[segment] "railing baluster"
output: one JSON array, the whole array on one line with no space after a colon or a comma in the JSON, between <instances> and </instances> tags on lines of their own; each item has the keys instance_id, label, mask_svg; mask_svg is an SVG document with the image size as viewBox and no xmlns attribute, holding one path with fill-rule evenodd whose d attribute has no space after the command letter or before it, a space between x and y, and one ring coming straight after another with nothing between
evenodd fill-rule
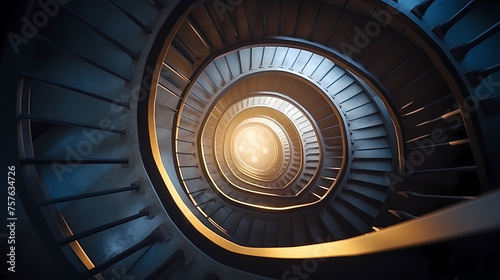
<instances>
[{"instance_id":1,"label":"railing baluster","mask_svg":"<svg viewBox=\"0 0 500 280\"><path fill-rule=\"evenodd\" d=\"M214 81L210 74L204 72L203 74L205 74L209 79L213 86L216 90L216 93L219 89L219 87ZM200 84L201 86L201 83Z\"/></svg>"},{"instance_id":2,"label":"railing baluster","mask_svg":"<svg viewBox=\"0 0 500 280\"><path fill-rule=\"evenodd\" d=\"M334 182L336 181L336 178L323 176L322 175L321 180L325 181Z\"/></svg>"},{"instance_id":3,"label":"railing baluster","mask_svg":"<svg viewBox=\"0 0 500 280\"><path fill-rule=\"evenodd\" d=\"M195 191L189 192L187 193L192 196L194 194L198 194L198 193L206 191L208 189L200 189Z\"/></svg>"},{"instance_id":4,"label":"railing baluster","mask_svg":"<svg viewBox=\"0 0 500 280\"><path fill-rule=\"evenodd\" d=\"M345 76L346 76L346 73L343 73L343 74L336 78L331 84L326 87L327 90L332 86L338 81Z\"/></svg>"},{"instance_id":5,"label":"railing baluster","mask_svg":"<svg viewBox=\"0 0 500 280\"><path fill-rule=\"evenodd\" d=\"M472 200L476 198L477 197L471 196L456 196L436 195L422 194L411 191L399 191L396 193L406 198L416 198L431 199L436 200L457 201L461 201Z\"/></svg>"},{"instance_id":6,"label":"railing baluster","mask_svg":"<svg viewBox=\"0 0 500 280\"><path fill-rule=\"evenodd\" d=\"M293 33L293 37L296 37L298 25L299 25L300 16L302 11L303 1L301 0L299 0L299 7L296 20L295 23L294 31Z\"/></svg>"},{"instance_id":7,"label":"railing baluster","mask_svg":"<svg viewBox=\"0 0 500 280\"><path fill-rule=\"evenodd\" d=\"M423 106L424 109L428 109L440 104L448 100L453 98L453 94L447 94L446 96L442 97L437 100ZM403 110L407 108L415 102L417 101L413 101L412 102L404 106L400 109L400 111L402 115L407 115L403 113ZM416 100L418 101L420 100Z\"/></svg>"},{"instance_id":8,"label":"railing baluster","mask_svg":"<svg viewBox=\"0 0 500 280\"><path fill-rule=\"evenodd\" d=\"M434 136L438 134L450 131L452 131L456 130L464 125L463 123L458 123L458 124L445 128L441 130L435 130L430 133L418 136L409 140L404 143L408 144L414 142L421 139Z\"/></svg>"},{"instance_id":9,"label":"railing baluster","mask_svg":"<svg viewBox=\"0 0 500 280\"><path fill-rule=\"evenodd\" d=\"M266 36L267 36L267 28L268 30L267 23L267 17L268 17L266 9L266 0L261 0L260 2L261 8L262 6L263 23L263 35Z\"/></svg>"},{"instance_id":10,"label":"railing baluster","mask_svg":"<svg viewBox=\"0 0 500 280\"><path fill-rule=\"evenodd\" d=\"M188 78L181 73L165 62L163 62L163 66L164 66L173 73L185 82L187 83L191 83L190 82L189 78Z\"/></svg>"},{"instance_id":11,"label":"railing baluster","mask_svg":"<svg viewBox=\"0 0 500 280\"><path fill-rule=\"evenodd\" d=\"M222 87L226 85L227 83L227 82L222 73L219 67L216 62L215 60L213 64L214 65L218 73L221 78L223 83L222 86Z\"/></svg>"},{"instance_id":12,"label":"railing baluster","mask_svg":"<svg viewBox=\"0 0 500 280\"><path fill-rule=\"evenodd\" d=\"M319 16L322 7L324 3L324 0L321 0L317 10L316 13L316 17L315 15L313 26L310 33L309 37L309 41L313 41L313 38L314 32L316 29Z\"/></svg>"},{"instance_id":13,"label":"railing baluster","mask_svg":"<svg viewBox=\"0 0 500 280\"><path fill-rule=\"evenodd\" d=\"M136 17L131 13L120 6L113 0L108 0L108 2L118 9L145 32L148 34L151 34L152 32L151 28L150 28L143 23Z\"/></svg>"},{"instance_id":14,"label":"railing baluster","mask_svg":"<svg viewBox=\"0 0 500 280\"><path fill-rule=\"evenodd\" d=\"M312 78L313 75L314 77L314 75L321 66L326 59L327 58L323 57L321 62L317 64L315 70L314 68L313 72L307 77Z\"/></svg>"},{"instance_id":15,"label":"railing baluster","mask_svg":"<svg viewBox=\"0 0 500 280\"><path fill-rule=\"evenodd\" d=\"M477 70L466 73L466 76L472 86L476 86L480 84L484 78L485 78L499 71L500 71L500 63L489 68L485 68L481 70Z\"/></svg>"},{"instance_id":16,"label":"railing baluster","mask_svg":"<svg viewBox=\"0 0 500 280\"><path fill-rule=\"evenodd\" d=\"M395 37L386 45L385 45L383 49L377 53L365 67L369 69L371 65L395 42L396 42L407 29L406 27L402 29L401 29Z\"/></svg>"},{"instance_id":17,"label":"railing baluster","mask_svg":"<svg viewBox=\"0 0 500 280\"><path fill-rule=\"evenodd\" d=\"M442 168L438 169L420 170L413 171L413 174L420 174L435 173L454 172L470 172L477 171L477 167L475 166L463 166L461 167Z\"/></svg>"},{"instance_id":18,"label":"railing baluster","mask_svg":"<svg viewBox=\"0 0 500 280\"><path fill-rule=\"evenodd\" d=\"M462 145L470 143L470 140L468 139L461 139L463 140L459 140L442 143L438 143L430 145L421 146L413 147L409 148L409 151L419 150L433 148L441 147L446 146L448 147Z\"/></svg>"},{"instance_id":19,"label":"railing baluster","mask_svg":"<svg viewBox=\"0 0 500 280\"><path fill-rule=\"evenodd\" d=\"M247 27L249 32L249 36L252 37L253 37L253 34L251 26L250 19L248 15L248 6L247 1L243 0L243 7L245 16L245 20L247 23Z\"/></svg>"},{"instance_id":20,"label":"railing baluster","mask_svg":"<svg viewBox=\"0 0 500 280\"><path fill-rule=\"evenodd\" d=\"M417 218L417 217L405 211L395 210L388 210L390 213L394 215L401 220L405 221Z\"/></svg>"},{"instance_id":21,"label":"railing baluster","mask_svg":"<svg viewBox=\"0 0 500 280\"><path fill-rule=\"evenodd\" d=\"M168 88L160 82L158 82L158 86L162 89L165 90L165 91L173 96L178 99L181 99L181 97L175 93L175 92Z\"/></svg>"},{"instance_id":22,"label":"railing baluster","mask_svg":"<svg viewBox=\"0 0 500 280\"><path fill-rule=\"evenodd\" d=\"M345 11L349 0L345 0L345 1L338 16L335 21L333 28L331 28L331 30L327 40L326 44L328 47L330 42L334 37L334 35L337 28L339 22L344 12Z\"/></svg>"},{"instance_id":23,"label":"railing baluster","mask_svg":"<svg viewBox=\"0 0 500 280\"><path fill-rule=\"evenodd\" d=\"M321 119L316 121L318 123L323 122L327 120L336 116L337 115L332 114L330 115L329 115Z\"/></svg>"},{"instance_id":24,"label":"railing baluster","mask_svg":"<svg viewBox=\"0 0 500 280\"><path fill-rule=\"evenodd\" d=\"M192 134L196 134L194 131L187 129L183 127L177 126L179 130L180 129L183 130Z\"/></svg>"},{"instance_id":25,"label":"railing baluster","mask_svg":"<svg viewBox=\"0 0 500 280\"><path fill-rule=\"evenodd\" d=\"M194 107L188 103L184 103L184 105L185 105L198 113L200 113L201 115L202 112Z\"/></svg>"},{"instance_id":26,"label":"railing baluster","mask_svg":"<svg viewBox=\"0 0 500 280\"><path fill-rule=\"evenodd\" d=\"M224 39L222 35L222 33L219 27L216 23L212 15L206 6L205 2L204 4L203 2L202 7L205 13L208 17L210 21L214 27L217 32L218 36L223 44L224 46L225 44L225 43Z\"/></svg>"},{"instance_id":27,"label":"railing baluster","mask_svg":"<svg viewBox=\"0 0 500 280\"><path fill-rule=\"evenodd\" d=\"M172 41L172 46L180 53L184 56L189 63L193 65L193 67L197 64L200 59L193 54L177 37L174 37Z\"/></svg>"},{"instance_id":28,"label":"railing baluster","mask_svg":"<svg viewBox=\"0 0 500 280\"><path fill-rule=\"evenodd\" d=\"M110 132L116 133L124 135L126 134L126 130L117 129L105 127L97 125L87 124L78 122L70 121L59 120L55 120L48 118L37 116L22 114L18 117L22 119L27 119L46 123L50 123L58 125L63 125L76 127L80 127L93 129Z\"/></svg>"},{"instance_id":29,"label":"railing baluster","mask_svg":"<svg viewBox=\"0 0 500 280\"><path fill-rule=\"evenodd\" d=\"M200 207L209 203L215 201L215 198L211 198L206 201L196 204L195 207Z\"/></svg>"},{"instance_id":30,"label":"railing baluster","mask_svg":"<svg viewBox=\"0 0 500 280\"><path fill-rule=\"evenodd\" d=\"M129 222L149 215L149 211L144 209L140 211L140 212L136 214L116 221L84 231L81 232L64 238L58 243L62 244L67 244L73 241L87 237L106 230L110 229Z\"/></svg>"},{"instance_id":31,"label":"railing baluster","mask_svg":"<svg viewBox=\"0 0 500 280\"><path fill-rule=\"evenodd\" d=\"M102 31L102 30L94 26L88 22L80 16L75 12L67 7L68 6L63 5L60 3L58 3L63 9L72 15L72 16L80 21L86 25L90 28L95 32L115 46L124 52L135 61L137 61L139 56L139 55L118 41Z\"/></svg>"},{"instance_id":32,"label":"railing baluster","mask_svg":"<svg viewBox=\"0 0 500 280\"><path fill-rule=\"evenodd\" d=\"M329 146L324 149L327 151L338 151L342 150L343 146Z\"/></svg>"},{"instance_id":33,"label":"railing baluster","mask_svg":"<svg viewBox=\"0 0 500 280\"><path fill-rule=\"evenodd\" d=\"M311 53L311 54L307 61L304 65L302 69L298 72L301 74L303 74L304 71L306 67L307 67L314 55L314 53ZM315 98L319 96L317 95L316 95Z\"/></svg>"},{"instance_id":34,"label":"railing baluster","mask_svg":"<svg viewBox=\"0 0 500 280\"><path fill-rule=\"evenodd\" d=\"M145 276L144 280L168 279L170 275L174 272L174 267L181 262L184 258L184 254L182 250L181 249L177 249L174 253L167 258L162 264L149 274Z\"/></svg>"},{"instance_id":35,"label":"railing baluster","mask_svg":"<svg viewBox=\"0 0 500 280\"><path fill-rule=\"evenodd\" d=\"M335 123L337 124L334 124L330 126L321 128L321 130L326 130L336 128L337 128L341 125L339 123Z\"/></svg>"},{"instance_id":36,"label":"railing baluster","mask_svg":"<svg viewBox=\"0 0 500 280\"><path fill-rule=\"evenodd\" d=\"M467 43L462 44L457 46L450 50L452 54L458 61L462 61L471 49L475 47L491 36L499 31L500 31L500 22L498 22L492 26L481 34L472 40Z\"/></svg>"},{"instance_id":37,"label":"railing baluster","mask_svg":"<svg viewBox=\"0 0 500 280\"><path fill-rule=\"evenodd\" d=\"M189 121L190 122L195 123L193 124L198 124L198 121L196 121L184 115L182 115L181 118L183 118Z\"/></svg>"},{"instance_id":38,"label":"railing baluster","mask_svg":"<svg viewBox=\"0 0 500 280\"><path fill-rule=\"evenodd\" d=\"M434 66L425 71L425 72L416 77L412 80L406 83L400 88L396 90L393 94L394 96L401 93L402 92L417 83L425 77L434 71L435 71L438 69Z\"/></svg>"},{"instance_id":39,"label":"railing baluster","mask_svg":"<svg viewBox=\"0 0 500 280\"><path fill-rule=\"evenodd\" d=\"M194 145L194 142L192 141L190 141L182 139L176 139L176 141L186 143L193 145Z\"/></svg>"},{"instance_id":40,"label":"railing baluster","mask_svg":"<svg viewBox=\"0 0 500 280\"><path fill-rule=\"evenodd\" d=\"M231 15L233 13L227 13L226 11L226 15L228 19L229 24L231 28L232 33L236 40L240 39L239 38L239 36L237 28L235 27L235 23ZM227 5L230 5L228 2Z\"/></svg>"},{"instance_id":41,"label":"railing baluster","mask_svg":"<svg viewBox=\"0 0 500 280\"><path fill-rule=\"evenodd\" d=\"M412 13L420 19L422 19L428 9L435 0L426 0L420 4L416 5L411 11Z\"/></svg>"},{"instance_id":42,"label":"railing baluster","mask_svg":"<svg viewBox=\"0 0 500 280\"><path fill-rule=\"evenodd\" d=\"M52 86L57 87L78 93L96 99L112 104L120 106L125 108L129 108L129 107L128 103L122 102L105 97L101 96L97 94L65 85L55 82L48 81L26 74L21 73L20 76L25 78L31 80L46 84Z\"/></svg>"},{"instance_id":43,"label":"railing baluster","mask_svg":"<svg viewBox=\"0 0 500 280\"><path fill-rule=\"evenodd\" d=\"M181 180L185 182L195 180L201 179L201 176L196 176L198 177L188 178L184 179L184 178Z\"/></svg>"},{"instance_id":44,"label":"railing baluster","mask_svg":"<svg viewBox=\"0 0 500 280\"><path fill-rule=\"evenodd\" d=\"M53 199L47 200L38 204L42 206L60 203L65 202L73 201L83 199L96 197L111 194L124 192L129 191L136 191L140 189L140 183L138 182L134 182L136 183L133 183L128 187L119 188L113 189L82 194Z\"/></svg>"},{"instance_id":45,"label":"railing baluster","mask_svg":"<svg viewBox=\"0 0 500 280\"><path fill-rule=\"evenodd\" d=\"M208 97L212 97L213 95L213 93L212 93L206 89L204 85L200 83L200 82L197 78L196 83L197 84L198 84L202 90Z\"/></svg>"},{"instance_id":46,"label":"railing baluster","mask_svg":"<svg viewBox=\"0 0 500 280\"><path fill-rule=\"evenodd\" d=\"M261 58L259 66L259 68L263 68L264 63L264 59L266 50L266 46L264 46L263 49Z\"/></svg>"},{"instance_id":47,"label":"railing baluster","mask_svg":"<svg viewBox=\"0 0 500 280\"><path fill-rule=\"evenodd\" d=\"M424 125L427 125L435 122L438 121L446 119L455 115L461 114L461 110L459 109L456 110L440 116L433 119L428 120L417 124L417 125L409 127L408 129L414 129ZM403 115L403 119L416 113L421 112L429 107L425 106L423 107Z\"/></svg>"},{"instance_id":48,"label":"railing baluster","mask_svg":"<svg viewBox=\"0 0 500 280\"><path fill-rule=\"evenodd\" d=\"M440 38L441 39L445 38L444 37L452 26L454 25L461 19L469 12L471 11L478 2L477 0L472 0L458 12L451 18L447 21L437 26L432 30L434 34Z\"/></svg>"},{"instance_id":49,"label":"railing baluster","mask_svg":"<svg viewBox=\"0 0 500 280\"><path fill-rule=\"evenodd\" d=\"M96 275L102 272L106 269L121 261L144 248L150 245L161 242L165 239L161 230L157 227L152 233L135 245L126 250L111 258L99 265L83 273L84 276L89 277Z\"/></svg>"},{"instance_id":50,"label":"railing baluster","mask_svg":"<svg viewBox=\"0 0 500 280\"><path fill-rule=\"evenodd\" d=\"M70 236L64 238L59 241L60 244L66 244L98 233L112 228L126 223L140 218L146 216L150 214L148 210L144 209L138 213L128 217L99 226Z\"/></svg>"},{"instance_id":51,"label":"railing baluster","mask_svg":"<svg viewBox=\"0 0 500 280\"><path fill-rule=\"evenodd\" d=\"M295 65L302 52L302 50L299 50L299 52L295 58L292 64L289 69L293 71L293 68Z\"/></svg>"},{"instance_id":52,"label":"railing baluster","mask_svg":"<svg viewBox=\"0 0 500 280\"><path fill-rule=\"evenodd\" d=\"M165 7L165 4L161 1L163 0L150 0L160 9L161 9Z\"/></svg>"},{"instance_id":53,"label":"railing baluster","mask_svg":"<svg viewBox=\"0 0 500 280\"><path fill-rule=\"evenodd\" d=\"M199 39L208 50L211 51L213 50L213 46L210 43L203 35L201 31L197 28L192 19L188 16L185 19L185 20L189 26L197 36Z\"/></svg>"},{"instance_id":54,"label":"railing baluster","mask_svg":"<svg viewBox=\"0 0 500 280\"><path fill-rule=\"evenodd\" d=\"M401 73L401 68L402 68L411 61L417 58L422 54L422 50L420 48L419 50L414 52L409 56L401 63L397 66L395 67L387 74L380 80L384 81L387 80L389 77L396 73Z\"/></svg>"},{"instance_id":55,"label":"railing baluster","mask_svg":"<svg viewBox=\"0 0 500 280\"><path fill-rule=\"evenodd\" d=\"M50 165L55 163L62 164L69 164L73 165L78 164L129 164L128 159L124 158L116 158L112 159L106 158L101 158L81 159L77 158L73 159L69 158L65 159L61 158L45 158L41 159L35 158L23 158L25 159L20 159L20 163L26 165L38 165L36 164L45 165Z\"/></svg>"},{"instance_id":56,"label":"railing baluster","mask_svg":"<svg viewBox=\"0 0 500 280\"><path fill-rule=\"evenodd\" d=\"M128 77L126 77L114 71L83 56L78 54L77 53L63 48L59 46L53 42L39 34L37 34L37 38L43 41L47 44L51 46L59 51L77 58L92 66L119 78L127 82L129 82L132 80Z\"/></svg>"},{"instance_id":57,"label":"railing baluster","mask_svg":"<svg viewBox=\"0 0 500 280\"><path fill-rule=\"evenodd\" d=\"M184 155L195 156L195 153L181 152L177 152L178 155Z\"/></svg>"}]
</instances>

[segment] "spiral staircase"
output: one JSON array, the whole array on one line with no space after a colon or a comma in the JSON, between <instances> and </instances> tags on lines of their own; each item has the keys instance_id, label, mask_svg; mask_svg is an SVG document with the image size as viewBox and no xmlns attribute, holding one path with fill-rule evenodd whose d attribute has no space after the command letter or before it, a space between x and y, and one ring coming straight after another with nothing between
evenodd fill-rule
<instances>
[{"instance_id":1,"label":"spiral staircase","mask_svg":"<svg viewBox=\"0 0 500 280\"><path fill-rule=\"evenodd\" d=\"M500 55L495 51L500 43L498 15L500 4L494 1L400 0L190 1L141 0L71 1L27 1L21 16L31 22L11 31L24 36L26 41L7 36L0 75L6 101L2 110L6 135L16 136L5 140L7 165L17 165L19 207L35 247L39 249L40 264L31 270L20 262L18 275L44 275L53 279L357 279L375 278L444 279L500 276L494 265L500 247L496 237L500 226L498 157L499 86Z\"/></svg>"}]
</instances>

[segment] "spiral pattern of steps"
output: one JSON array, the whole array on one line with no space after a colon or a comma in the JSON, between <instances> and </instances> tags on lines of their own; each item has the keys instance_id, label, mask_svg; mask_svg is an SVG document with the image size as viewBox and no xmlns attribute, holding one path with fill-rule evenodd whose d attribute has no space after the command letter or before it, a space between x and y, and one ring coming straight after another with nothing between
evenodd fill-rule
<instances>
[{"instance_id":1,"label":"spiral pattern of steps","mask_svg":"<svg viewBox=\"0 0 500 280\"><path fill-rule=\"evenodd\" d=\"M169 111L178 111L176 130L173 137L176 141L175 151L184 190L178 191L187 193L200 214L224 234L233 237L240 243L256 246L296 245L314 243L319 240L340 239L369 231L382 206L389 184L385 174L392 171L392 153L385 128L391 125L384 123L380 110L370 94L353 78L331 60L309 51L287 47L270 46L246 48L231 52L209 63L197 79L189 77L183 80L194 82L181 88L175 82L181 75L181 71L174 61L187 61L179 52L174 52L178 58L167 55L158 86L157 121L159 129L165 126L163 108L169 106ZM292 150L303 150L302 166L297 166L294 173L299 172L299 176L292 175L278 187L288 189L294 193L292 197L262 189L258 191L245 180L238 180L237 184L227 179L229 168L223 169L217 155L224 152L218 150L216 143L223 141L226 134L224 128L231 120L230 115L243 114L247 109L248 104L279 109L288 121L294 124L298 135L287 133ZM291 230L279 227L282 211L312 205L325 199L329 202L323 206L295 213L290 226ZM312 234L308 226L294 220L311 220L318 216L322 221ZM267 230L261 240L249 241L247 233L260 231L264 225ZM168 138L162 133L158 140L161 150L165 150L161 142ZM268 211L252 212L248 208L279 211L273 214ZM173 96L172 92L190 92L184 96ZM292 156L291 165L300 163ZM168 70L177 75L162 75ZM265 56L273 56L274 60L265 60ZM236 207L227 202L242 204ZM349 175L350 182L344 182ZM237 123L245 122L242 118Z\"/></svg>"}]
</instances>

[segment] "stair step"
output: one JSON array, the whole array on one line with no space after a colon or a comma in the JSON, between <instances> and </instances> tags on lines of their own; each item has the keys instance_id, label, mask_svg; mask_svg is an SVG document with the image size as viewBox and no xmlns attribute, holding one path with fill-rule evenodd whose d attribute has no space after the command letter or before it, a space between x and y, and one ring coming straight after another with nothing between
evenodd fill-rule
<instances>
[{"instance_id":1,"label":"stair step","mask_svg":"<svg viewBox=\"0 0 500 280\"><path fill-rule=\"evenodd\" d=\"M388 172L392 171L392 162L384 159L369 159L367 160L360 160L353 162L352 161L351 168L353 170L362 171L364 170L369 171L373 171Z\"/></svg>"},{"instance_id":2,"label":"stair step","mask_svg":"<svg viewBox=\"0 0 500 280\"><path fill-rule=\"evenodd\" d=\"M264 246L274 246L277 244L280 237L278 234L278 226L277 222L269 220L266 220L265 231L265 235Z\"/></svg>"},{"instance_id":3,"label":"stair step","mask_svg":"<svg viewBox=\"0 0 500 280\"><path fill-rule=\"evenodd\" d=\"M345 186L345 191L351 191L358 194L363 196L369 199L371 199L379 203L383 203L386 199L387 189L385 190L376 188L376 187L364 184L358 184L350 182Z\"/></svg>"},{"instance_id":4,"label":"stair step","mask_svg":"<svg viewBox=\"0 0 500 280\"><path fill-rule=\"evenodd\" d=\"M294 243L293 242L292 222L290 217L284 217L281 219L279 219L278 224L278 237L279 235L278 242L278 246L289 246Z\"/></svg>"},{"instance_id":5,"label":"stair step","mask_svg":"<svg viewBox=\"0 0 500 280\"><path fill-rule=\"evenodd\" d=\"M361 210L341 200L339 200L334 203L330 203L330 205L335 212L341 217L345 224L349 225L348 231L351 236L366 232L370 227L366 222L360 215Z\"/></svg>"},{"instance_id":6,"label":"stair step","mask_svg":"<svg viewBox=\"0 0 500 280\"><path fill-rule=\"evenodd\" d=\"M241 219L242 221L243 214L239 212L235 211L232 211L222 224L221 226L226 230L229 235L234 236L235 233L239 226Z\"/></svg>"},{"instance_id":7,"label":"stair step","mask_svg":"<svg viewBox=\"0 0 500 280\"><path fill-rule=\"evenodd\" d=\"M350 173L349 179L374 185L376 186L385 187L389 186L389 178L377 172L368 172L354 171Z\"/></svg>"},{"instance_id":8,"label":"stair step","mask_svg":"<svg viewBox=\"0 0 500 280\"><path fill-rule=\"evenodd\" d=\"M355 151L366 150L380 149L389 148L389 145L386 139L386 137L377 137L379 138L366 139L358 140L354 141L352 149Z\"/></svg>"},{"instance_id":9,"label":"stair step","mask_svg":"<svg viewBox=\"0 0 500 280\"><path fill-rule=\"evenodd\" d=\"M352 139L355 141L359 140L363 140L375 138L381 138L388 135L383 125L378 125L380 126L377 126L366 128L362 130L358 130L352 131Z\"/></svg>"},{"instance_id":10,"label":"stair step","mask_svg":"<svg viewBox=\"0 0 500 280\"><path fill-rule=\"evenodd\" d=\"M186 77L190 77L193 73L194 71L193 66L189 60L189 59L184 56L181 52L174 47L172 45L167 52L164 62L172 67L176 71L180 73Z\"/></svg>"},{"instance_id":11,"label":"stair step","mask_svg":"<svg viewBox=\"0 0 500 280\"><path fill-rule=\"evenodd\" d=\"M344 228L340 225L338 220L337 217L333 216L332 213L331 209L324 209L320 211L319 216L323 224L328 230L331 235L333 240L336 240L341 239L347 237L347 233Z\"/></svg>"},{"instance_id":12,"label":"stair step","mask_svg":"<svg viewBox=\"0 0 500 280\"><path fill-rule=\"evenodd\" d=\"M383 123L380 117L376 114L374 114L354 120L353 119L350 123L350 127L352 131L371 127L372 127L384 124Z\"/></svg>"},{"instance_id":13,"label":"stair step","mask_svg":"<svg viewBox=\"0 0 500 280\"><path fill-rule=\"evenodd\" d=\"M373 219L377 217L379 212L380 208L383 205L379 204L375 205L373 204L374 200L370 200L368 199L364 196L357 195L357 193L346 192L344 191L339 197L339 199L341 199L348 203L353 207L357 208L369 216L367 219Z\"/></svg>"},{"instance_id":14,"label":"stair step","mask_svg":"<svg viewBox=\"0 0 500 280\"><path fill-rule=\"evenodd\" d=\"M292 218L292 228L294 245L302 245L310 243L311 239L310 233L309 233L307 225L305 222L304 217L301 215L297 215L293 217Z\"/></svg>"},{"instance_id":15,"label":"stair step","mask_svg":"<svg viewBox=\"0 0 500 280\"><path fill-rule=\"evenodd\" d=\"M257 247L263 246L265 242L266 224L266 220L259 218L255 218L251 229L250 232L250 237L248 243L252 246L259 246Z\"/></svg>"},{"instance_id":16,"label":"stair step","mask_svg":"<svg viewBox=\"0 0 500 280\"><path fill-rule=\"evenodd\" d=\"M356 159L390 159L392 158L392 154L389 148L384 148L386 149L380 149L362 150L354 151L353 154L353 158Z\"/></svg>"},{"instance_id":17,"label":"stair step","mask_svg":"<svg viewBox=\"0 0 500 280\"><path fill-rule=\"evenodd\" d=\"M310 215L305 218L306 227L308 228L310 236L313 238L310 242L313 243L317 243L324 242L328 241L332 239L332 236L327 234L326 229L322 225L320 218L316 215Z\"/></svg>"},{"instance_id":18,"label":"stair step","mask_svg":"<svg viewBox=\"0 0 500 280\"><path fill-rule=\"evenodd\" d=\"M346 114L346 118L352 121L360 118L368 116L372 114L377 113L377 110L373 104L366 104L359 107L348 110L345 111Z\"/></svg>"}]
</instances>

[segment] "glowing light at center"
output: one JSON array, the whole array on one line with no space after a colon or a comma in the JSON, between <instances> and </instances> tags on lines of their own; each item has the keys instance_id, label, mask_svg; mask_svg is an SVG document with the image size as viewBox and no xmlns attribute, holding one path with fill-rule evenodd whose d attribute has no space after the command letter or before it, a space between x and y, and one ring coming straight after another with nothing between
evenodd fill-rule
<instances>
[{"instance_id":1,"label":"glowing light at center","mask_svg":"<svg viewBox=\"0 0 500 280\"><path fill-rule=\"evenodd\" d=\"M271 128L264 124L256 122L252 122L241 127L234 132L233 136L234 154L236 162L242 167L249 171L258 173L262 175L270 174L276 171L275 165L278 157L280 156L281 146Z\"/></svg>"}]
</instances>

